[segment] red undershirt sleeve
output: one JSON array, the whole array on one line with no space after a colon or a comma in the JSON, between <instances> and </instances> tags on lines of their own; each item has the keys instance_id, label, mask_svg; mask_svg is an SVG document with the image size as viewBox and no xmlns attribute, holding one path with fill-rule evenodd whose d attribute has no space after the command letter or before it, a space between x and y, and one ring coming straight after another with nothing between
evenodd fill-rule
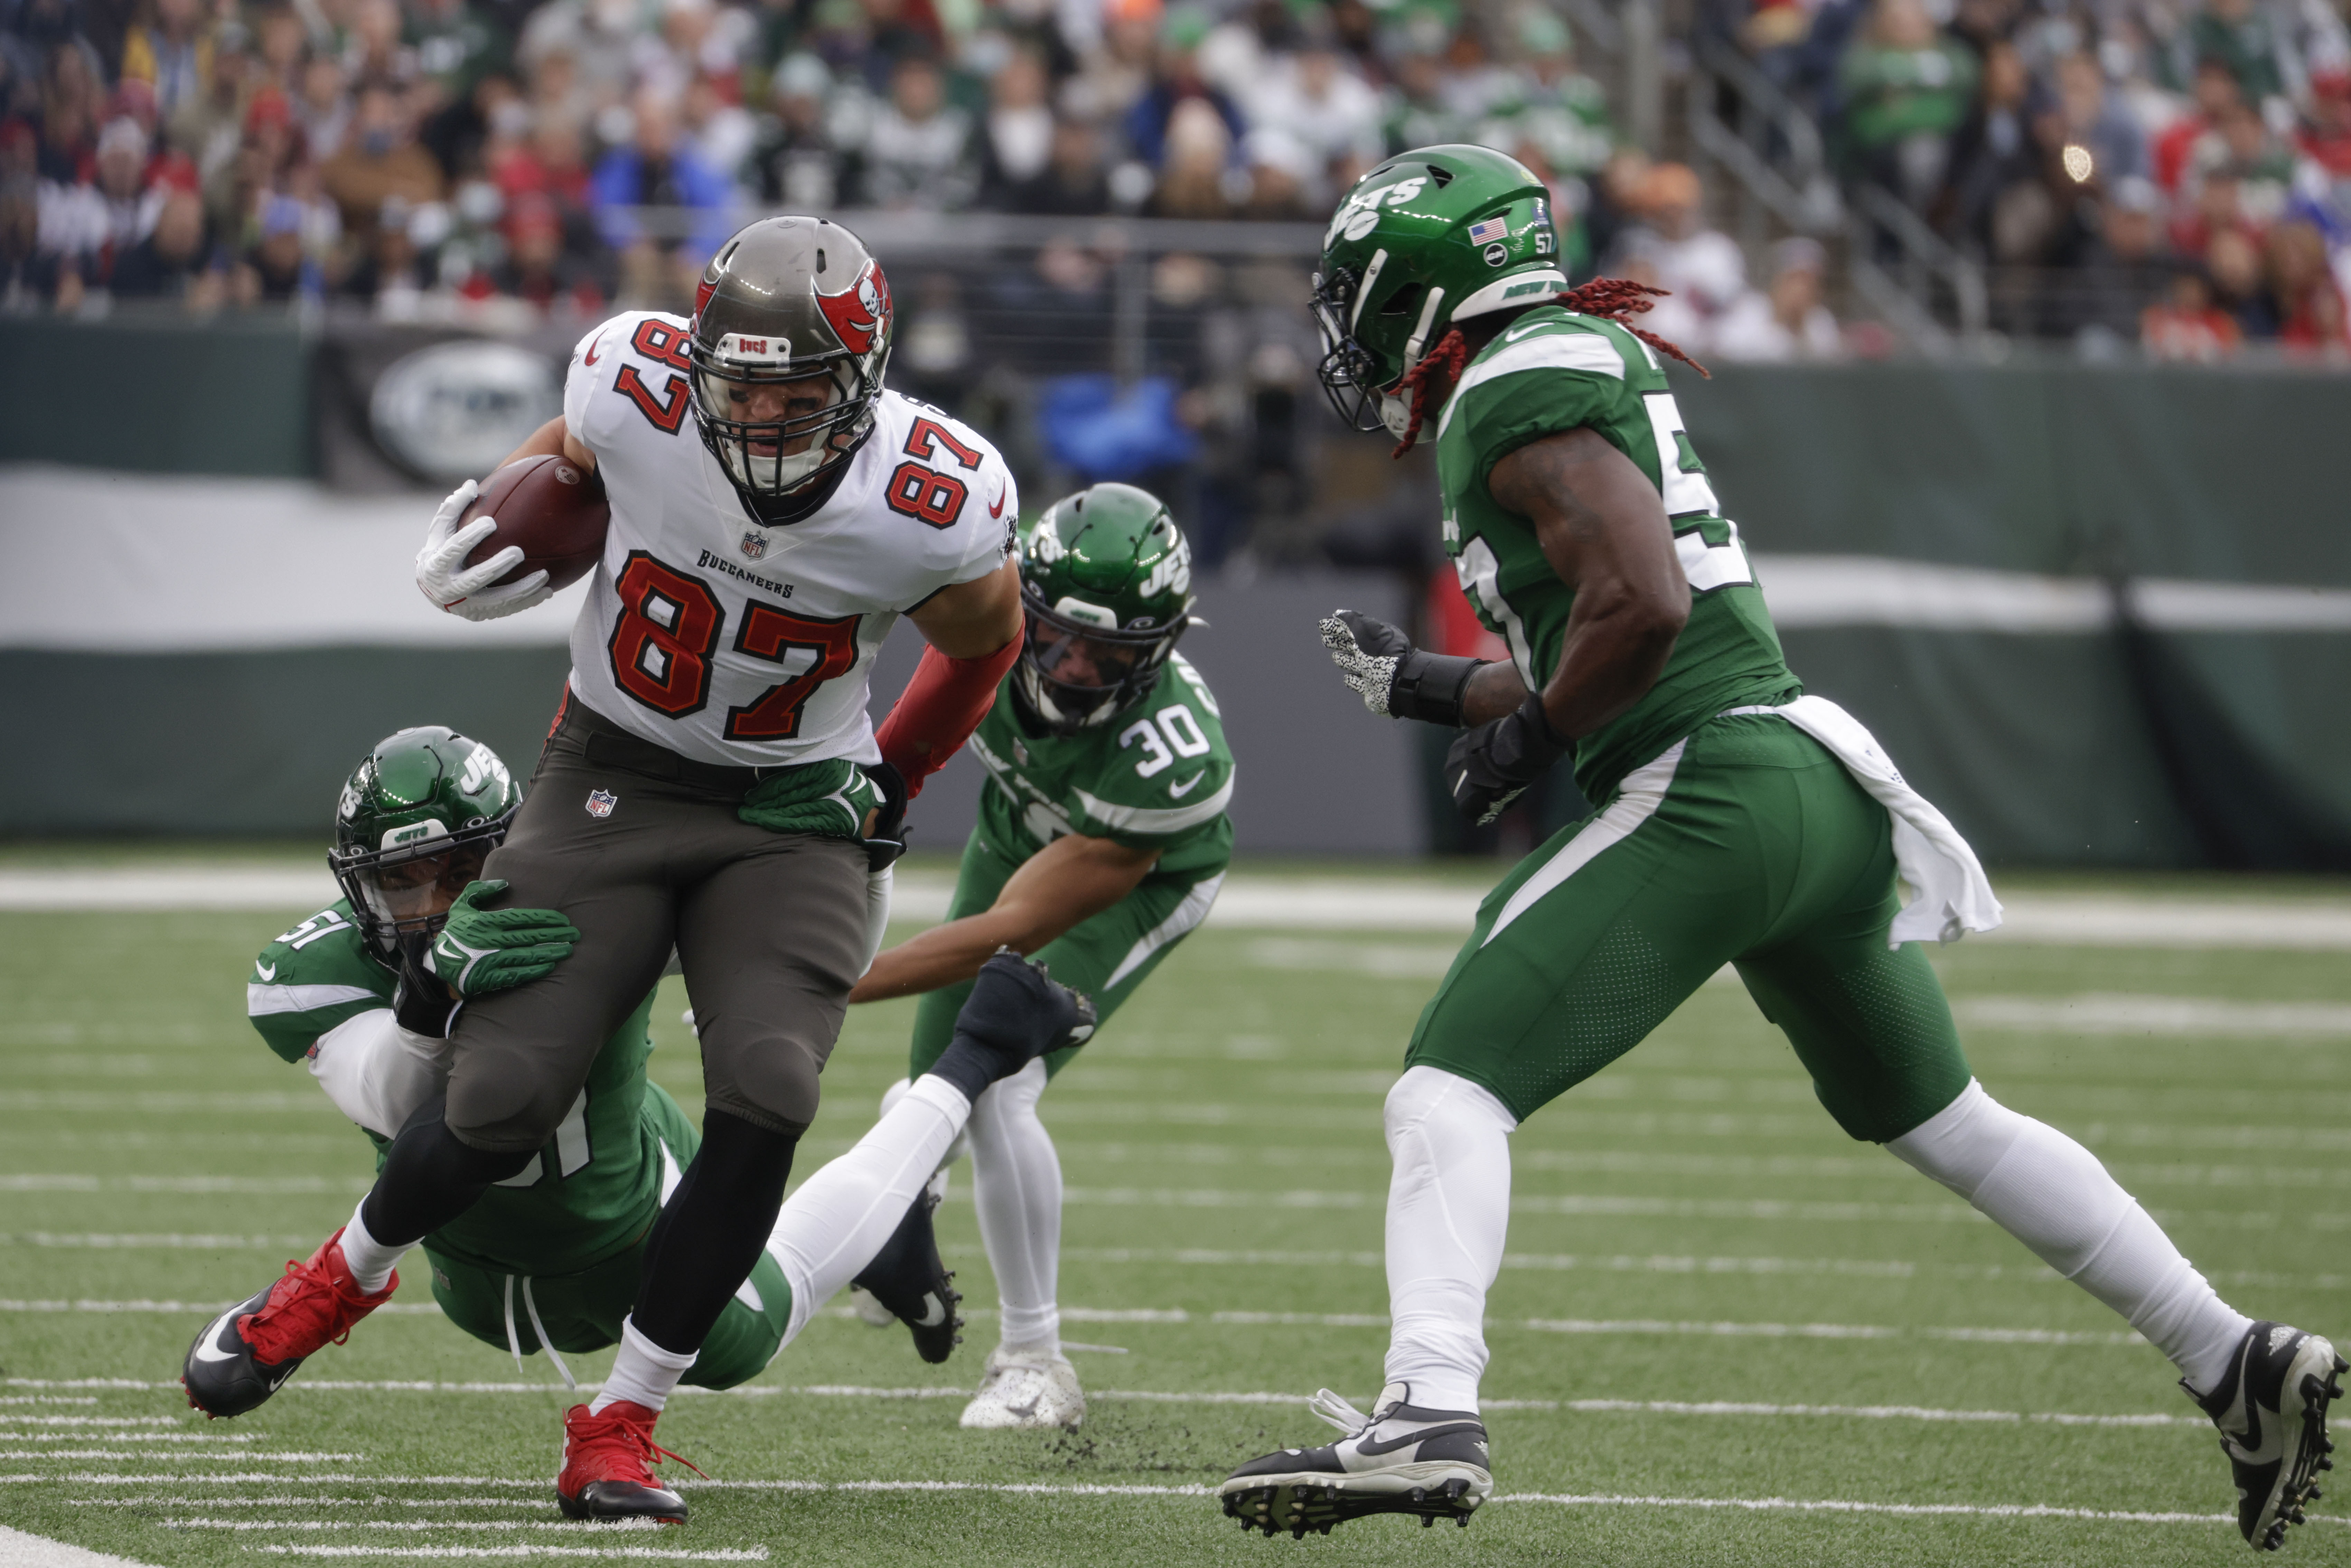
<instances>
[{"instance_id":1,"label":"red undershirt sleeve","mask_svg":"<svg viewBox=\"0 0 2351 1568\"><path fill-rule=\"evenodd\" d=\"M910 798L919 795L925 779L940 768L963 746L993 706L998 683L1018 659L1024 641L1018 633L994 653L974 659L955 659L926 646L915 673L875 735L883 758L904 779Z\"/></svg>"}]
</instances>

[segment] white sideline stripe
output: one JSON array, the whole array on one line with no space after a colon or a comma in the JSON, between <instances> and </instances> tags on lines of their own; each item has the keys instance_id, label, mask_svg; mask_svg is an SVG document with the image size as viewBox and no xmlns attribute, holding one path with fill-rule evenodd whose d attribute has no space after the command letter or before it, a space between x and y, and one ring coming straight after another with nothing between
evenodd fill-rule
<instances>
[{"instance_id":1,"label":"white sideline stripe","mask_svg":"<svg viewBox=\"0 0 2351 1568\"><path fill-rule=\"evenodd\" d=\"M493 1521L241 1520L194 1518L153 1521L160 1529L205 1529L238 1531L301 1530L324 1531L378 1530L414 1532L441 1531L506 1531L528 1530L574 1532L600 1532L627 1531L655 1532L666 1528L657 1521Z\"/></svg>"},{"instance_id":2,"label":"white sideline stripe","mask_svg":"<svg viewBox=\"0 0 2351 1568\"><path fill-rule=\"evenodd\" d=\"M1853 555L1769 554L1756 558L1773 619L1781 628L1882 626L1916 630L1976 631L2018 634L2086 634L2109 630L2116 622L2112 592L2100 580L1946 565L1911 559ZM2150 626L2175 631L2301 632L2351 629L2351 593L2339 589L2151 578L2133 582L2134 610Z\"/></svg>"},{"instance_id":3,"label":"white sideline stripe","mask_svg":"<svg viewBox=\"0 0 2351 1568\"><path fill-rule=\"evenodd\" d=\"M0 1449L0 1459L32 1460L73 1459L167 1459L176 1462L266 1462L309 1463L364 1461L368 1454L349 1452L265 1451L241 1449L214 1454L184 1451L163 1454L133 1449L51 1448L26 1449Z\"/></svg>"},{"instance_id":4,"label":"white sideline stripe","mask_svg":"<svg viewBox=\"0 0 2351 1568\"><path fill-rule=\"evenodd\" d=\"M16 1245L53 1249L191 1249L213 1251L233 1249L315 1249L317 1237L185 1233L57 1233L37 1231L14 1234L0 1233L0 1245Z\"/></svg>"},{"instance_id":5,"label":"white sideline stripe","mask_svg":"<svg viewBox=\"0 0 2351 1568\"><path fill-rule=\"evenodd\" d=\"M2032 945L2351 951L2351 902L2334 899L2225 899L2030 893L2008 897L2003 927L1973 940ZM324 869L225 865L0 869L0 912L178 910L315 911L338 895ZM1204 925L1208 930L1426 932L1462 936L1471 931L1485 889L1456 883L1410 878L1291 878L1240 872L1228 876ZM893 915L917 923L944 919L952 892L952 878L907 873L893 884ZM214 1096L220 1109L249 1096Z\"/></svg>"},{"instance_id":6,"label":"white sideline stripe","mask_svg":"<svg viewBox=\"0 0 2351 1568\"><path fill-rule=\"evenodd\" d=\"M2125 1428L2207 1426L2202 1417L2156 1413L2029 1412L1898 1406L1788 1405L1751 1402L1637 1401L1616 1399L1485 1398L1484 1409L1578 1414L1644 1414L1696 1416L1807 1417L1914 1420L1936 1423L2042 1424ZM684 1386L679 1394L731 1397L808 1396L889 1400L968 1399L973 1390L958 1386L912 1386L747 1385L721 1392ZM1280 1391L1179 1391L1106 1389L1089 1392L1088 1398L1115 1402L1250 1406L1306 1405L1308 1394ZM266 1506L371 1501L413 1507L440 1506L440 1502L397 1500L283 1497L275 1499L212 1500L205 1506ZM415 1391L420 1385L401 1384L295 1382L287 1389L372 1393ZM511 1383L428 1385L445 1393L545 1394L544 1385ZM474 1506L509 1506L508 1499L442 1500ZM581 1393L598 1392L601 1384L581 1383ZM92 1500L111 1506L132 1506L131 1501ZM461 1484L466 1478L442 1478Z\"/></svg>"},{"instance_id":7,"label":"white sideline stripe","mask_svg":"<svg viewBox=\"0 0 2351 1568\"><path fill-rule=\"evenodd\" d=\"M442 1509L457 1507L544 1508L542 1500L527 1497L400 1499L377 1496L280 1495L254 1498L216 1497L203 1500L203 1506L214 1509L266 1507L350 1507L367 1505ZM188 1500L159 1494L124 1498L68 1498L68 1507L148 1507L178 1505Z\"/></svg>"},{"instance_id":8,"label":"white sideline stripe","mask_svg":"<svg viewBox=\"0 0 2351 1568\"><path fill-rule=\"evenodd\" d=\"M78 1173L0 1173L0 1192L61 1191L122 1191L157 1193L279 1195L366 1192L372 1184L359 1179L308 1176L281 1177L244 1177L229 1176L104 1176Z\"/></svg>"},{"instance_id":9,"label":"white sideline stripe","mask_svg":"<svg viewBox=\"0 0 2351 1568\"><path fill-rule=\"evenodd\" d=\"M1974 1028L2095 1035L2184 1035L2233 1037L2324 1038L2351 1035L2351 1005L2323 1003L2263 1003L2227 998L2105 993L2089 993L2064 998L1986 996L1959 999L1954 1008L1962 1023Z\"/></svg>"},{"instance_id":10,"label":"white sideline stripe","mask_svg":"<svg viewBox=\"0 0 2351 1568\"><path fill-rule=\"evenodd\" d=\"M101 1553L0 1524L0 1568L148 1568L134 1560Z\"/></svg>"},{"instance_id":11,"label":"white sideline stripe","mask_svg":"<svg viewBox=\"0 0 2351 1568\"><path fill-rule=\"evenodd\" d=\"M672 1550L635 1547L583 1547L530 1544L487 1547L439 1546L432 1547L389 1547L298 1543L257 1545L246 1550L276 1555L335 1558L347 1557L379 1557L434 1559L515 1558L550 1557L737 1563L768 1561L768 1550L764 1546L745 1549Z\"/></svg>"},{"instance_id":12,"label":"white sideline stripe","mask_svg":"<svg viewBox=\"0 0 2351 1568\"><path fill-rule=\"evenodd\" d=\"M98 1403L96 1396L0 1396L0 1406L91 1406Z\"/></svg>"},{"instance_id":13,"label":"white sideline stripe","mask_svg":"<svg viewBox=\"0 0 2351 1568\"><path fill-rule=\"evenodd\" d=\"M38 1300L0 1299L0 1312L47 1314L74 1313L219 1313L234 1301L196 1302L165 1300ZM414 1315L438 1314L441 1309L434 1303L393 1302L373 1309L375 1314Z\"/></svg>"},{"instance_id":14,"label":"white sideline stripe","mask_svg":"<svg viewBox=\"0 0 2351 1568\"><path fill-rule=\"evenodd\" d=\"M117 1417L112 1416L0 1414L0 1426L91 1427L173 1427L179 1425L176 1418L165 1416ZM0 1405L27 1402L16 1399L0 1399ZM0 1437L30 1435L0 1433Z\"/></svg>"}]
</instances>

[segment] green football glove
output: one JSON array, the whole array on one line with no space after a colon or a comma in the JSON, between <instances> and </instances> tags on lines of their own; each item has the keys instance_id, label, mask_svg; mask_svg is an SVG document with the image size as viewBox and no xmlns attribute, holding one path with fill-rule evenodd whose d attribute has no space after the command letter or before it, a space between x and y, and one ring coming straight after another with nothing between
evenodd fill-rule
<instances>
[{"instance_id":1,"label":"green football glove","mask_svg":"<svg viewBox=\"0 0 2351 1568\"><path fill-rule=\"evenodd\" d=\"M745 796L737 815L747 824L776 832L862 841L867 814L886 811L888 802L884 789L864 769L842 758L783 769L758 781Z\"/></svg>"},{"instance_id":2,"label":"green football glove","mask_svg":"<svg viewBox=\"0 0 2351 1568\"><path fill-rule=\"evenodd\" d=\"M557 911L543 908L483 909L480 904L507 892L507 881L494 879L471 883L455 900L425 960L432 972L462 998L471 999L542 978L571 952L581 934Z\"/></svg>"}]
</instances>

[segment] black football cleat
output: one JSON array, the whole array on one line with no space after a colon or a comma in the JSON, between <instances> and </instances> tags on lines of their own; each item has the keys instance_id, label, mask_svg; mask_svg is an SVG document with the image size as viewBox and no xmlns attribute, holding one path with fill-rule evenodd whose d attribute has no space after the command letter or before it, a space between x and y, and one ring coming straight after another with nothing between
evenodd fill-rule
<instances>
[{"instance_id":1,"label":"black football cleat","mask_svg":"<svg viewBox=\"0 0 2351 1568\"><path fill-rule=\"evenodd\" d=\"M2318 1499L2317 1472L2332 1469L2332 1444L2325 1432L2327 1406L2342 1395L2342 1375L2351 1367L2326 1339L2283 1324L2257 1321L2241 1342L2223 1382L2210 1395L2200 1395L2183 1380L2182 1386L2217 1427L2240 1498L2239 1522L2243 1538L2257 1551L2277 1551L2290 1526L2305 1521L2304 1503Z\"/></svg>"},{"instance_id":2,"label":"black football cleat","mask_svg":"<svg viewBox=\"0 0 2351 1568\"><path fill-rule=\"evenodd\" d=\"M1367 1416L1328 1389L1318 1393L1309 1407L1347 1436L1331 1447L1284 1449L1239 1467L1218 1488L1224 1514L1270 1537L1287 1531L1300 1539L1311 1531L1327 1534L1340 1521L1394 1511L1419 1516L1426 1527L1446 1518L1464 1528L1492 1493L1487 1435L1477 1412L1427 1410L1411 1406L1409 1385L1395 1382L1384 1389L1374 1413Z\"/></svg>"},{"instance_id":3,"label":"black football cleat","mask_svg":"<svg viewBox=\"0 0 2351 1568\"><path fill-rule=\"evenodd\" d=\"M961 1341L960 1295L953 1287L954 1272L946 1269L937 1248L932 1218L940 1199L928 1190L918 1193L893 1233L852 1283L911 1330L917 1353L925 1362L935 1364L946 1362Z\"/></svg>"}]
</instances>

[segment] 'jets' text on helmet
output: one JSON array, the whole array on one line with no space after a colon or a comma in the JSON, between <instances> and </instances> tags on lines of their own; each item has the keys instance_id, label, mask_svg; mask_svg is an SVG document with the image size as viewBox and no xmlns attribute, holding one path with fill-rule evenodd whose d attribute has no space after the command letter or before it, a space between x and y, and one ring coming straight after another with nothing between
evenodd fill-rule
<instances>
[{"instance_id":1,"label":"'jets' text on helmet","mask_svg":"<svg viewBox=\"0 0 2351 1568\"><path fill-rule=\"evenodd\" d=\"M722 245L699 282L690 342L692 406L700 435L738 492L753 502L775 503L847 461L870 430L893 340L893 307L886 277L863 243L850 230L820 218L784 216L754 222Z\"/></svg>"},{"instance_id":2,"label":"'jets' text on helmet","mask_svg":"<svg viewBox=\"0 0 2351 1568\"><path fill-rule=\"evenodd\" d=\"M1468 145L1440 145L1403 153L1366 173L1342 201L1326 232L1311 301L1327 349L1319 376L1341 417L1359 431L1385 428L1401 438L1410 419L1406 401L1392 394L1403 376L1458 322L1484 314L1543 302L1568 287L1560 265L1548 189L1526 166L1499 152Z\"/></svg>"},{"instance_id":3,"label":"'jets' text on helmet","mask_svg":"<svg viewBox=\"0 0 2351 1568\"><path fill-rule=\"evenodd\" d=\"M1015 695L1046 729L1069 735L1102 723L1147 695L1190 619L1193 595L1189 545L1165 504L1145 490L1119 483L1101 483L1056 501L1021 538L1019 562L1026 622L1023 652L1014 672Z\"/></svg>"},{"instance_id":4,"label":"'jets' text on helmet","mask_svg":"<svg viewBox=\"0 0 2351 1568\"><path fill-rule=\"evenodd\" d=\"M523 796L507 768L490 747L441 726L402 730L378 743L342 787L329 863L362 935L385 953L404 942L428 941L444 921L451 903L480 873L487 853L504 839Z\"/></svg>"}]
</instances>

